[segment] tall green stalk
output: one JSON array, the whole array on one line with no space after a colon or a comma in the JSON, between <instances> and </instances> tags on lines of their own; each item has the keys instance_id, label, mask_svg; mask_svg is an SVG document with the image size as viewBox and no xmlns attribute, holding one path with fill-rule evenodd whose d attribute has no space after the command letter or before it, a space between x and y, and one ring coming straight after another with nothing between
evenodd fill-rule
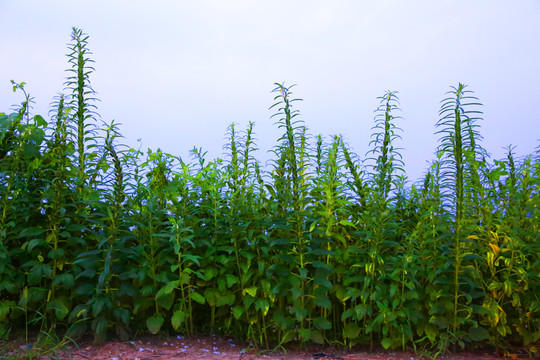
<instances>
[{"instance_id":1,"label":"tall green stalk","mask_svg":"<svg viewBox=\"0 0 540 360\"><path fill-rule=\"evenodd\" d=\"M466 176L471 174L470 170L474 169L479 135L476 130L476 121L481 119L478 115L482 113L476 108L480 105L470 91L465 89L465 85L459 83L458 87L452 87L448 97L444 99L440 112L441 117L437 124L437 134L441 134L440 144L437 150L441 155L443 186L446 192L447 200L451 202L454 211L453 230L453 299L452 332L459 338L459 332L461 325L467 322L467 316L470 308L468 304L462 305L461 299L467 297L462 288L465 282L464 273L464 259L471 252L470 239L465 241L468 231L466 227L468 220L466 194L478 191L470 181L471 177Z\"/></svg>"}]
</instances>

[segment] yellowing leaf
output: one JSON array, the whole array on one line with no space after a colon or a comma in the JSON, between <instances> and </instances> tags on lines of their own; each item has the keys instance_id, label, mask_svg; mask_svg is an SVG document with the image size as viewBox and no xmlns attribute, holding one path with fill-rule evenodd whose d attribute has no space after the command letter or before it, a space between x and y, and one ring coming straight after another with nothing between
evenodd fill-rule
<instances>
[{"instance_id":1,"label":"yellowing leaf","mask_svg":"<svg viewBox=\"0 0 540 360\"><path fill-rule=\"evenodd\" d=\"M250 286L252 287L245 288L243 291L243 295L248 294L252 297L255 297L257 292L257 287L255 286Z\"/></svg>"},{"instance_id":2,"label":"yellowing leaf","mask_svg":"<svg viewBox=\"0 0 540 360\"><path fill-rule=\"evenodd\" d=\"M495 258L498 257L499 253L500 253L500 249L498 245L491 243L488 245L490 246L495 257Z\"/></svg>"}]
</instances>

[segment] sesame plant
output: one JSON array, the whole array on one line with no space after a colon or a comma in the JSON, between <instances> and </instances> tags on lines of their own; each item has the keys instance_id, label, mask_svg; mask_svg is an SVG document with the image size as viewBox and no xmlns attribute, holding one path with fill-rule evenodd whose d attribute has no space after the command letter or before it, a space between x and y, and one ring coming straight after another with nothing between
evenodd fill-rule
<instances>
[{"instance_id":1,"label":"sesame plant","mask_svg":"<svg viewBox=\"0 0 540 360\"><path fill-rule=\"evenodd\" d=\"M540 212L540 151L520 158L510 146L506 158L492 160L480 141L481 103L465 85L453 86L443 101L435 130L440 139L433 160L421 180L408 180L399 147L401 135L397 92L385 92L376 111L369 152L362 158L339 136L312 135L300 114L300 100L293 96L294 87L275 83L273 106L275 124L281 132L267 164L258 162L255 123L239 130L235 124L228 126L223 158L209 159L203 149L195 147L185 159L154 149L132 149L122 144L119 124L100 120L91 81L93 70L87 35L73 28L68 55L68 76L63 93L53 101L48 118L32 114L32 100L26 83L11 83L22 104L0 115L0 342L15 337L71 340L90 332L98 344L115 335L123 339L139 334L226 334L265 348L284 347L289 342L407 349L435 354L466 347L523 348L534 356L540 336Z\"/></svg>"}]
</instances>

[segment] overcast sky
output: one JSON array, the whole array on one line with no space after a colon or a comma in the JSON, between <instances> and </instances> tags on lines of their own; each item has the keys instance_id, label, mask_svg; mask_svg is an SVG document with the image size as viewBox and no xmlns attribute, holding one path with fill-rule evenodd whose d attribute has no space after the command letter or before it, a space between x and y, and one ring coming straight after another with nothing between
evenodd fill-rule
<instances>
[{"instance_id":1,"label":"overcast sky","mask_svg":"<svg viewBox=\"0 0 540 360\"><path fill-rule=\"evenodd\" d=\"M240 131L254 120L260 150L257 157L264 161L280 133L270 120L274 83L296 84L294 95L305 100L297 105L311 134L342 134L356 153L363 157L368 150L377 98L387 90L398 91L402 118L397 123L404 131L402 145L407 174L412 181L422 176L437 147L436 124L443 94L460 82L467 84L484 105L483 145L496 159L504 156L503 147L514 144L519 155L531 154L540 142L540 0L433 1L287 0L258 1L254 0L162 0L148 1L100 0L86 1L0 0L0 112L6 112L23 97L12 92L10 80L27 83L26 88L35 99L34 113L46 115L53 97L62 91L68 65L66 55L72 26L81 28L88 36L96 71L90 79L99 99L98 111L103 120L120 122L125 144L137 147L137 138L142 140L143 148L158 148L187 160L194 145L207 150L210 158L222 156L227 126L234 121Z\"/></svg>"}]
</instances>

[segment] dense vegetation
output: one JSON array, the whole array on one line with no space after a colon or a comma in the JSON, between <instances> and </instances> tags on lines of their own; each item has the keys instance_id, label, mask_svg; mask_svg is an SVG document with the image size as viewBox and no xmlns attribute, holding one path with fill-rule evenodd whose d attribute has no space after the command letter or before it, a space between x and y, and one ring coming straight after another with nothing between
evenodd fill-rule
<instances>
[{"instance_id":1,"label":"dense vegetation","mask_svg":"<svg viewBox=\"0 0 540 360\"><path fill-rule=\"evenodd\" d=\"M443 349L479 342L499 347L518 345L535 352L534 344L540 339L540 193L540 153L517 159L511 146L505 159L492 161L480 143L481 104L464 85L453 86L443 101L436 129L440 139L435 159L423 178L410 186L399 151L398 102L395 92L384 93L376 113L370 152L363 161L338 137L310 136L298 115L290 87L277 84L273 108L282 136L276 143L270 165L264 167L252 156L256 147L252 123L241 133L231 124L226 158L208 161L203 150L194 149L191 163L158 150L145 153L121 145L116 124L100 124L90 79L93 70L85 34L74 28L68 56L71 67L65 90L54 102L50 119L30 115L31 99L21 84L13 83L14 90L22 92L24 100L16 112L0 116L0 339L16 331L75 335L91 331L98 342L114 334L124 338L138 332L225 333L268 348L292 341L421 349Z\"/></svg>"}]
</instances>

